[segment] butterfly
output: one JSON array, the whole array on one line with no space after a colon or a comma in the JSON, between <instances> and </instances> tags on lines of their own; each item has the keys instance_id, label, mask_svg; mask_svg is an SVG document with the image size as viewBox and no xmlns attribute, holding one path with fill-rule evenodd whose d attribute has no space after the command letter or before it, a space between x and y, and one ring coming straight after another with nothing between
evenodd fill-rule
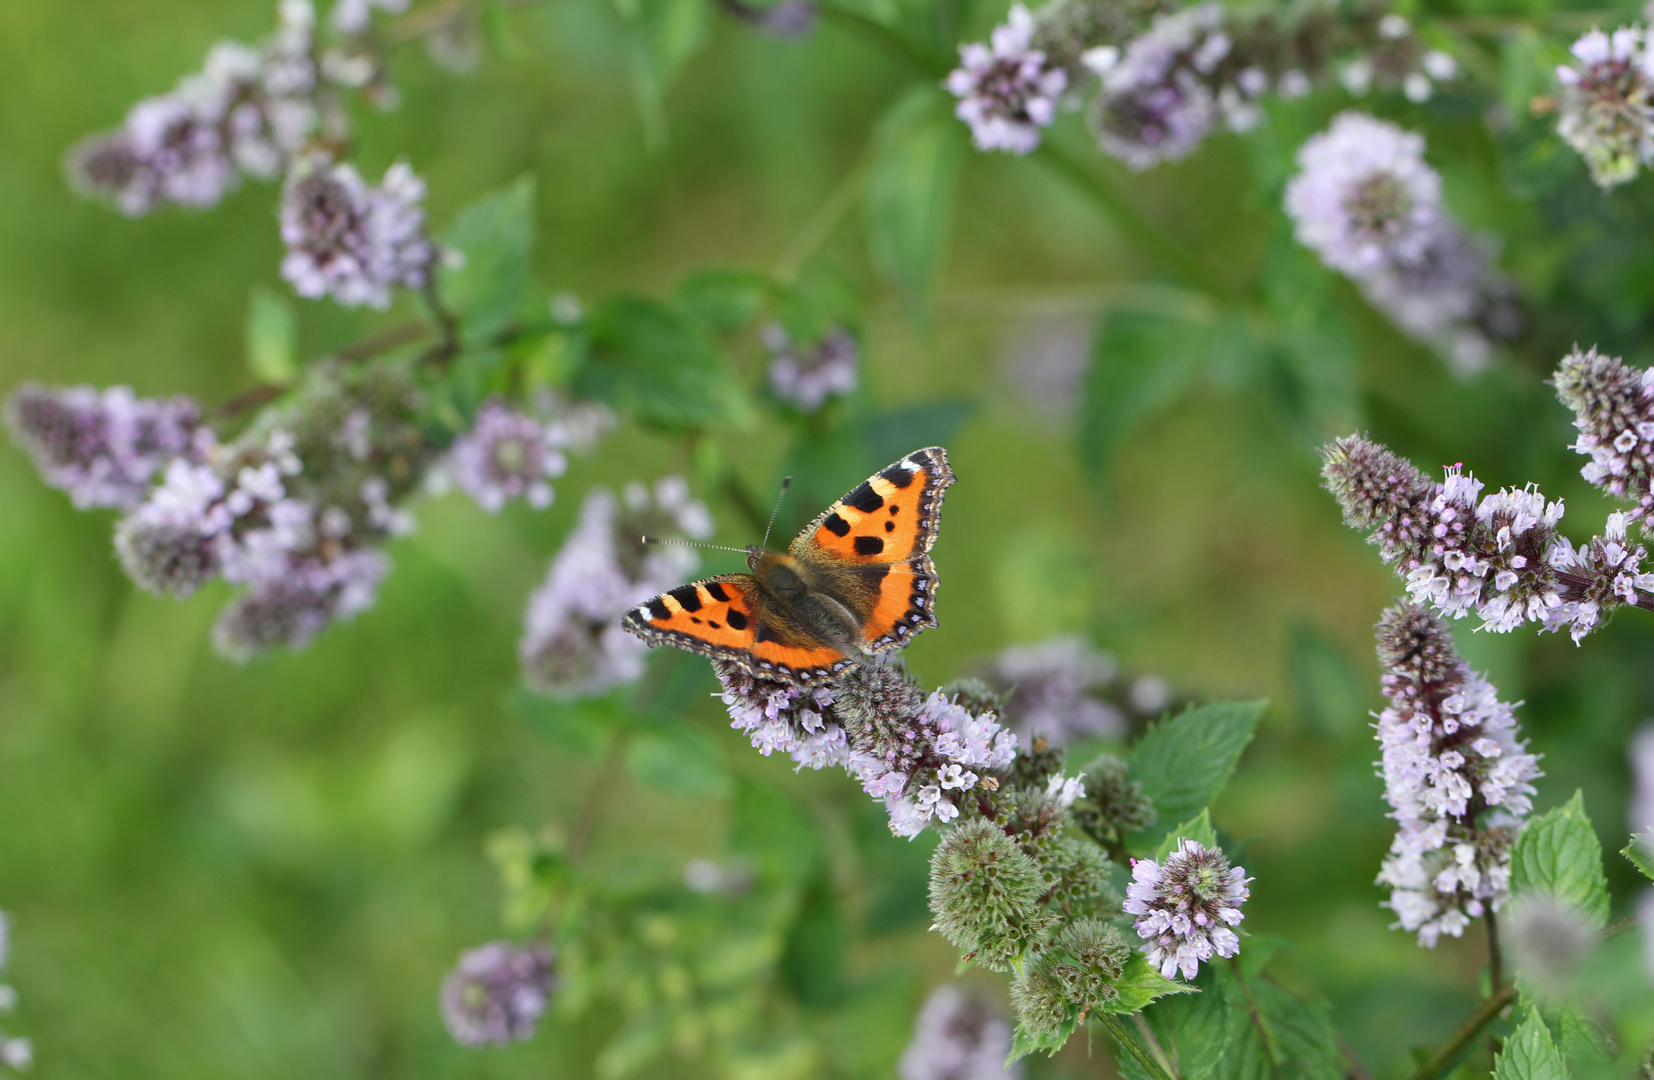
<instances>
[{"instance_id":1,"label":"butterfly","mask_svg":"<svg viewBox=\"0 0 1654 1080\"><path fill-rule=\"evenodd\" d=\"M652 645L670 645L735 664L755 676L803 686L819 685L880 651L902 646L925 627L937 625L933 609L938 576L928 553L936 540L944 490L956 480L942 447L929 447L909 454L862 482L811 522L781 554L756 546L746 547L751 574L724 574L674 588L627 612L622 627Z\"/></svg>"}]
</instances>

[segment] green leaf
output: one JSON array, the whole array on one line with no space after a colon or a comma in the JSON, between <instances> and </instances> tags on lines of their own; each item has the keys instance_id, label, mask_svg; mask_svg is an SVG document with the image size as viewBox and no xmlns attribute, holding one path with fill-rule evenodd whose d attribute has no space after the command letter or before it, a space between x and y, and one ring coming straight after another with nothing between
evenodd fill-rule
<instances>
[{"instance_id":1,"label":"green leaf","mask_svg":"<svg viewBox=\"0 0 1654 1080\"><path fill-rule=\"evenodd\" d=\"M1213 1075L1221 1080L1342 1080L1343 1074L1336 1032L1331 1022L1331 1007L1322 999L1301 999L1272 981L1260 979L1241 981L1227 968L1217 970L1230 1006L1239 1018L1223 1058Z\"/></svg>"},{"instance_id":2,"label":"green leaf","mask_svg":"<svg viewBox=\"0 0 1654 1080\"><path fill-rule=\"evenodd\" d=\"M1246 1017L1231 1007L1218 982L1208 969L1199 978L1202 992L1165 997L1143 1010L1143 1016L1162 1047L1176 1047L1179 1080L1201 1080L1211 1074L1221 1061L1231 1039L1239 1027L1248 1023ZM1148 1080L1148 1072L1130 1055L1120 1055L1116 1062L1126 1080Z\"/></svg>"},{"instance_id":3,"label":"green leaf","mask_svg":"<svg viewBox=\"0 0 1654 1080\"><path fill-rule=\"evenodd\" d=\"M1646 830L1642 833L1634 834L1626 847L1621 850L1621 854L1633 863L1644 876L1654 880L1654 830Z\"/></svg>"},{"instance_id":4,"label":"green leaf","mask_svg":"<svg viewBox=\"0 0 1654 1080\"><path fill-rule=\"evenodd\" d=\"M1029 1033L1020 1023L1016 1026L1011 1050L1006 1062L1007 1067L1021 1058L1035 1052L1043 1052L1050 1056L1062 1049L1078 1025L1078 1009L1071 1006L1069 1014L1050 1034Z\"/></svg>"},{"instance_id":5,"label":"green leaf","mask_svg":"<svg viewBox=\"0 0 1654 1080\"><path fill-rule=\"evenodd\" d=\"M704 798L722 795L727 790L728 780L717 745L704 733L681 725L674 728L658 728L636 733L627 749L626 760L628 771L638 780L667 794L689 798Z\"/></svg>"},{"instance_id":6,"label":"green leaf","mask_svg":"<svg viewBox=\"0 0 1654 1080\"><path fill-rule=\"evenodd\" d=\"M1609 898L1599 842L1584 809L1582 792L1577 790L1569 802L1531 820L1519 836L1513 849L1510 890L1513 897L1525 892L1541 891L1579 910L1591 930L1599 930L1608 922Z\"/></svg>"},{"instance_id":7,"label":"green leaf","mask_svg":"<svg viewBox=\"0 0 1654 1080\"><path fill-rule=\"evenodd\" d=\"M520 686L507 696L507 707L537 731L564 746L583 754L594 755L601 751L615 731L627 726L630 721L625 708L615 696L608 696L565 701L540 695Z\"/></svg>"},{"instance_id":8,"label":"green leaf","mask_svg":"<svg viewBox=\"0 0 1654 1080\"><path fill-rule=\"evenodd\" d=\"M667 136L665 97L687 62L705 41L709 12L706 0L617 0L616 8L632 26L629 45L629 69L647 144L652 150L665 146Z\"/></svg>"},{"instance_id":9,"label":"green leaf","mask_svg":"<svg viewBox=\"0 0 1654 1080\"><path fill-rule=\"evenodd\" d=\"M468 343L490 339L506 329L516 316L528 284L531 254L534 238L534 182L526 176L503 189L484 196L462 209L443 239L444 246L459 253L462 260L457 266L443 266L439 274L439 292L444 305L458 317L462 339Z\"/></svg>"},{"instance_id":10,"label":"green leaf","mask_svg":"<svg viewBox=\"0 0 1654 1080\"><path fill-rule=\"evenodd\" d=\"M867 453L865 469L869 471L880 468L908 453L927 446L945 444L976 411L979 404L975 400L960 398L943 398L916 405L893 409L871 415L863 423Z\"/></svg>"},{"instance_id":11,"label":"green leaf","mask_svg":"<svg viewBox=\"0 0 1654 1080\"><path fill-rule=\"evenodd\" d=\"M1176 314L1145 311L1116 311L1105 314L1086 381L1080 417L1079 453L1093 481L1100 484L1107 475L1115 453L1140 425L1162 412L1185 393L1210 356L1212 344L1207 325Z\"/></svg>"},{"instance_id":12,"label":"green leaf","mask_svg":"<svg viewBox=\"0 0 1654 1080\"><path fill-rule=\"evenodd\" d=\"M846 997L846 951L850 936L842 906L830 879L824 869L813 878L805 892L794 923L789 930L779 965L780 974L796 999L807 1006L831 1006Z\"/></svg>"},{"instance_id":13,"label":"green leaf","mask_svg":"<svg viewBox=\"0 0 1654 1080\"><path fill-rule=\"evenodd\" d=\"M733 369L677 309L645 297L624 294L611 298L594 312L587 323L587 358L572 381L577 395L601 400L647 424L670 429L700 429L719 424L745 426L753 415L749 399Z\"/></svg>"},{"instance_id":14,"label":"green leaf","mask_svg":"<svg viewBox=\"0 0 1654 1080\"><path fill-rule=\"evenodd\" d=\"M1553 1041L1550 1033L1536 1010L1530 1009L1522 1025L1506 1040L1502 1053L1496 1058L1494 1080L1567 1080L1569 1074L1561 1054Z\"/></svg>"},{"instance_id":15,"label":"green leaf","mask_svg":"<svg viewBox=\"0 0 1654 1080\"><path fill-rule=\"evenodd\" d=\"M955 190L964 147L964 127L953 117L948 98L932 86L916 87L899 100L875 131L865 192L865 209L871 257L875 267L897 285L912 314L920 312L938 273L951 217Z\"/></svg>"},{"instance_id":16,"label":"green leaf","mask_svg":"<svg viewBox=\"0 0 1654 1080\"><path fill-rule=\"evenodd\" d=\"M1120 994L1113 1001L1102 1007L1100 1011L1116 1014L1126 1014L1139 1011L1152 1002L1166 995L1196 992L1193 987L1165 978L1150 964L1144 953L1133 951L1120 977L1113 983Z\"/></svg>"},{"instance_id":17,"label":"green leaf","mask_svg":"<svg viewBox=\"0 0 1654 1080\"><path fill-rule=\"evenodd\" d=\"M1128 754L1130 774L1155 805L1158 824L1128 839L1133 850L1152 850L1174 823L1190 820L1213 801L1233 771L1256 726L1263 709L1263 702L1214 703L1193 707L1176 718L1155 724L1137 741Z\"/></svg>"},{"instance_id":18,"label":"green leaf","mask_svg":"<svg viewBox=\"0 0 1654 1080\"><path fill-rule=\"evenodd\" d=\"M799 882L812 873L821 855L819 834L816 825L789 796L769 786L737 774L731 808L732 820L731 849L751 859L760 872L784 881Z\"/></svg>"},{"instance_id":19,"label":"green leaf","mask_svg":"<svg viewBox=\"0 0 1654 1080\"><path fill-rule=\"evenodd\" d=\"M255 286L251 292L245 332L247 362L252 373L264 383L285 384L291 381L298 372L297 349L297 317L293 306L287 298L265 287Z\"/></svg>"},{"instance_id":20,"label":"green leaf","mask_svg":"<svg viewBox=\"0 0 1654 1080\"><path fill-rule=\"evenodd\" d=\"M1309 729L1324 737L1342 737L1367 720L1369 691L1350 659L1331 637L1311 623L1301 622L1292 629L1289 650L1289 676L1293 693L1294 712Z\"/></svg>"},{"instance_id":21,"label":"green leaf","mask_svg":"<svg viewBox=\"0 0 1654 1080\"><path fill-rule=\"evenodd\" d=\"M714 268L694 273L680 282L676 291L676 300L680 307L697 319L714 335L732 335L746 328L756 319L770 298L774 286L763 274L738 269Z\"/></svg>"},{"instance_id":22,"label":"green leaf","mask_svg":"<svg viewBox=\"0 0 1654 1080\"><path fill-rule=\"evenodd\" d=\"M1176 848L1179 841L1185 838L1193 840L1207 848L1217 848L1218 842L1210 818L1209 810L1203 809L1198 816L1167 832L1153 856L1156 861L1162 863Z\"/></svg>"}]
</instances>

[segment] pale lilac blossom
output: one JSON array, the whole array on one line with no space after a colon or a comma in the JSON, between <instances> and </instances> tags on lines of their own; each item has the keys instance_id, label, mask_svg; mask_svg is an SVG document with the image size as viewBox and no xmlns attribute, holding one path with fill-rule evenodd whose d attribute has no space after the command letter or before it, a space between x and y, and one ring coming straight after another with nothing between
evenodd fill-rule
<instances>
[{"instance_id":1,"label":"pale lilac blossom","mask_svg":"<svg viewBox=\"0 0 1654 1080\"><path fill-rule=\"evenodd\" d=\"M1201 963L1238 954L1239 939L1233 928L1244 919L1240 907L1249 896L1249 881L1242 867L1231 867L1223 852L1183 837L1163 864L1151 859L1132 859L1132 878L1122 910L1135 917L1134 928L1145 943L1143 952L1164 977L1195 978Z\"/></svg>"},{"instance_id":2,"label":"pale lilac blossom","mask_svg":"<svg viewBox=\"0 0 1654 1080\"><path fill-rule=\"evenodd\" d=\"M309 160L291 174L284 191L281 210L281 236L288 249L282 263L282 274L300 295L314 300L328 295L344 306L388 307L394 288L421 289L429 282L438 252L426 234L423 202L426 186L405 162L390 166L380 187L369 187L351 164Z\"/></svg>"},{"instance_id":3,"label":"pale lilac blossom","mask_svg":"<svg viewBox=\"0 0 1654 1080\"><path fill-rule=\"evenodd\" d=\"M452 1037L462 1046L503 1045L530 1039L545 1011L556 985L554 955L546 945L517 946L501 940L466 951L443 983L440 998L442 1015Z\"/></svg>"},{"instance_id":4,"label":"pale lilac blossom","mask_svg":"<svg viewBox=\"0 0 1654 1080\"><path fill-rule=\"evenodd\" d=\"M448 469L457 485L489 513L498 513L510 499L523 498L533 509L545 509L553 502L553 490L550 481L562 475L568 466L564 450L572 441L568 432L554 420L544 420L518 411L493 398L479 407L471 430L457 440L449 452Z\"/></svg>"},{"instance_id":5,"label":"pale lilac blossom","mask_svg":"<svg viewBox=\"0 0 1654 1080\"><path fill-rule=\"evenodd\" d=\"M831 398L847 396L858 384L859 348L855 339L844 328L835 326L811 347L797 345L781 324L775 323L764 327L762 339L771 356L768 368L770 386L777 399L795 406L799 411L807 414L816 412Z\"/></svg>"},{"instance_id":6,"label":"pale lilac blossom","mask_svg":"<svg viewBox=\"0 0 1654 1080\"><path fill-rule=\"evenodd\" d=\"M1021 1063L1006 1065L1012 1047L1013 1028L1009 1020L993 1012L978 996L955 985L941 985L928 996L917 1017L913 1037L896 1066L899 1080L1018 1080L1023 1075Z\"/></svg>"},{"instance_id":7,"label":"pale lilac blossom","mask_svg":"<svg viewBox=\"0 0 1654 1080\"><path fill-rule=\"evenodd\" d=\"M1069 84L1065 70L1047 65L1046 53L1033 47L1034 20L1021 3L1012 6L1006 23L994 28L989 47L974 43L961 46L961 65L948 75L945 86L957 99L956 116L970 126L977 148L987 151L1000 150L1027 155L1040 145L1041 129L1053 123L1059 98Z\"/></svg>"},{"instance_id":8,"label":"pale lilac blossom","mask_svg":"<svg viewBox=\"0 0 1654 1080\"><path fill-rule=\"evenodd\" d=\"M1556 67L1558 90L1558 134L1584 158L1595 182L1605 190L1630 180L1654 158L1654 83L1651 79L1651 60L1642 28L1632 25L1607 33L1595 28L1576 40L1571 49L1575 61Z\"/></svg>"},{"instance_id":9,"label":"pale lilac blossom","mask_svg":"<svg viewBox=\"0 0 1654 1080\"><path fill-rule=\"evenodd\" d=\"M110 507L131 510L145 500L157 476L175 459L199 459L211 445L211 432L202 426L199 406L188 398L140 399L126 386L101 390L91 387L49 388L27 383L7 399L4 418L16 441L29 452L46 483L68 493L76 508Z\"/></svg>"}]
</instances>

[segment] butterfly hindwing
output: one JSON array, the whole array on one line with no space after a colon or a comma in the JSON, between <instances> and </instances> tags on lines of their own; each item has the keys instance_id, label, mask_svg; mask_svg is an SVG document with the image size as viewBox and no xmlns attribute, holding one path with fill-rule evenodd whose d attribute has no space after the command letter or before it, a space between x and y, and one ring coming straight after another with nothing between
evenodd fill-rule
<instances>
[{"instance_id":1,"label":"butterfly hindwing","mask_svg":"<svg viewBox=\"0 0 1654 1080\"><path fill-rule=\"evenodd\" d=\"M709 578L668 591L629 611L623 618L623 627L652 645L669 644L704 656L733 662L753 674L806 685L824 682L850 664L840 649L801 637L778 613L768 610L751 574L730 574Z\"/></svg>"},{"instance_id":2,"label":"butterfly hindwing","mask_svg":"<svg viewBox=\"0 0 1654 1080\"><path fill-rule=\"evenodd\" d=\"M904 643L923 627L937 625L932 609L938 578L928 554L936 539L944 491L955 479L941 446L916 451L877 473L828 508L795 539L788 552L829 579L837 578L845 583L844 594L858 597L864 647L873 652Z\"/></svg>"}]
</instances>

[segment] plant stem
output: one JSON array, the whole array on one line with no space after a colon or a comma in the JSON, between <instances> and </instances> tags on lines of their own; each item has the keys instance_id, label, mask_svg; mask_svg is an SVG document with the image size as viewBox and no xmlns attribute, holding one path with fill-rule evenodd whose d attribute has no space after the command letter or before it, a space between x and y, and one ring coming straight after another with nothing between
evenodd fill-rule
<instances>
[{"instance_id":1,"label":"plant stem","mask_svg":"<svg viewBox=\"0 0 1654 1080\"><path fill-rule=\"evenodd\" d=\"M775 267L774 276L781 281L790 282L795 279L805 263L851 209L860 193L871 162L871 154L864 154L860 161L840 180L828 197L789 244Z\"/></svg>"},{"instance_id":2,"label":"plant stem","mask_svg":"<svg viewBox=\"0 0 1654 1080\"><path fill-rule=\"evenodd\" d=\"M1156 1080L1178 1080L1169 1072L1140 1045L1132 1037L1117 1017L1111 1014L1101 1013L1095 1015L1114 1038L1117 1044L1130 1055Z\"/></svg>"},{"instance_id":3,"label":"plant stem","mask_svg":"<svg viewBox=\"0 0 1654 1080\"><path fill-rule=\"evenodd\" d=\"M1134 1025L1143 1039L1150 1052L1166 1071L1176 1077L1177 1073L1175 1041L1171 1055L1161 1046L1152 1029L1141 1012L1130 1014Z\"/></svg>"},{"instance_id":4,"label":"plant stem","mask_svg":"<svg viewBox=\"0 0 1654 1080\"><path fill-rule=\"evenodd\" d=\"M614 732L610 739L603 759L589 786L571 831L567 851L569 861L578 865L587 850L618 779L629 740L629 733L623 729Z\"/></svg>"},{"instance_id":5,"label":"plant stem","mask_svg":"<svg viewBox=\"0 0 1654 1080\"><path fill-rule=\"evenodd\" d=\"M1512 983L1504 986L1483 1002L1413 1075L1409 1080L1431 1080L1445 1072L1457 1057L1498 1014L1517 999L1516 986Z\"/></svg>"},{"instance_id":6,"label":"plant stem","mask_svg":"<svg viewBox=\"0 0 1654 1080\"><path fill-rule=\"evenodd\" d=\"M1096 204L1131 242L1140 247L1167 270L1188 284L1219 299L1233 299L1234 289L1204 260L1186 251L1177 241L1133 207L1110 182L1083 166L1063 149L1046 140L1032 156L1076 186Z\"/></svg>"}]
</instances>

